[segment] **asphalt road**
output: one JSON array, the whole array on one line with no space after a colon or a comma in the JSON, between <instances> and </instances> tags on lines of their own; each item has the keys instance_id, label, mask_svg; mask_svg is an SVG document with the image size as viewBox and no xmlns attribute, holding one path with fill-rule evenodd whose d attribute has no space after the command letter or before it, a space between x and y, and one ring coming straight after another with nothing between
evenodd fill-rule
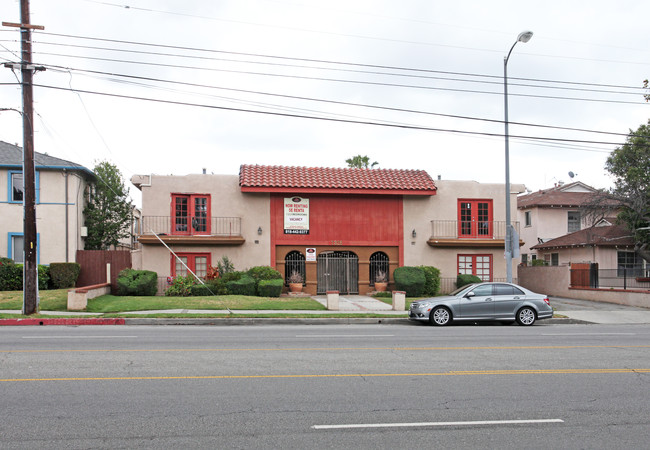
<instances>
[{"instance_id":1,"label":"asphalt road","mask_svg":"<svg viewBox=\"0 0 650 450\"><path fill-rule=\"evenodd\" d=\"M491 325L438 328L409 323L402 326L360 326L168 327L162 326L102 327L5 327L0 332L0 448L341 448L646 448L650 438L650 325L545 325L541 322L533 327Z\"/></svg>"}]
</instances>

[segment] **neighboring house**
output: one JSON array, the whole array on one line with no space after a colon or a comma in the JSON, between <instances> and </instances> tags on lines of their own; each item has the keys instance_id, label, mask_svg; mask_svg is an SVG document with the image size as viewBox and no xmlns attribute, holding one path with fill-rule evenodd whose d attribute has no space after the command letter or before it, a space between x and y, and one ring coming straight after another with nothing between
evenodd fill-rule
<instances>
[{"instance_id":1,"label":"neighboring house","mask_svg":"<svg viewBox=\"0 0 650 450\"><path fill-rule=\"evenodd\" d=\"M66 262L75 261L77 249L83 249L83 211L85 203L84 194L87 183L94 180L94 174L83 166L64 160L35 152L36 208L37 232L37 259L39 264L48 264L52 262ZM0 255L8 257L18 262L23 262L23 216L23 155L21 147L0 141L0 186L7 186L0 190Z\"/></svg>"},{"instance_id":2,"label":"neighboring house","mask_svg":"<svg viewBox=\"0 0 650 450\"><path fill-rule=\"evenodd\" d=\"M521 225L520 239L524 242L521 252L521 263L525 265L540 257L536 245L567 234L581 230L592 225L581 215L580 206L594 196L597 190L581 182L575 182L568 184L559 184L552 188L538 191L517 197L517 219Z\"/></svg>"},{"instance_id":3,"label":"neighboring house","mask_svg":"<svg viewBox=\"0 0 650 450\"><path fill-rule=\"evenodd\" d=\"M142 191L141 234L138 239L140 247L133 261L139 261L142 268L155 271L161 277L185 275L188 267L201 277L224 256L228 256L238 270L260 265L269 265L280 271L286 279L294 270L305 276L305 291L313 295L335 289L343 293L366 293L373 290L375 279L379 272L388 272L392 283L394 268L405 265L425 265L439 267L443 278L455 279L457 273L473 273L486 280L504 279L507 274L503 257L505 226L498 218L505 217L505 185L480 183L469 181L435 181L423 170L409 170L297 167L241 165L239 176L202 174L179 176L135 175L130 181ZM523 187L516 184L513 188L512 205ZM166 245L179 257L174 259Z\"/></svg>"},{"instance_id":4,"label":"neighboring house","mask_svg":"<svg viewBox=\"0 0 650 450\"><path fill-rule=\"evenodd\" d=\"M612 225L604 221L597 226L586 228L533 246L532 249L538 252L540 258L545 260L550 265L567 265L579 263L597 263L600 270L617 270L620 274L625 269L629 274L646 275L646 262L634 252L635 242L633 236L625 227L618 225Z\"/></svg>"}]
</instances>

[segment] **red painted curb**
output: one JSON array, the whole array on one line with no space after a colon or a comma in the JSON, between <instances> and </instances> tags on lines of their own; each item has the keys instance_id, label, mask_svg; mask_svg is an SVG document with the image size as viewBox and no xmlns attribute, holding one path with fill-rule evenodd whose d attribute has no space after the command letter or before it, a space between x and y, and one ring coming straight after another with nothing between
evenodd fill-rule
<instances>
[{"instance_id":1,"label":"red painted curb","mask_svg":"<svg viewBox=\"0 0 650 450\"><path fill-rule=\"evenodd\" d=\"M0 319L0 326L23 326L46 325L125 325L125 318L26 318L24 319Z\"/></svg>"}]
</instances>

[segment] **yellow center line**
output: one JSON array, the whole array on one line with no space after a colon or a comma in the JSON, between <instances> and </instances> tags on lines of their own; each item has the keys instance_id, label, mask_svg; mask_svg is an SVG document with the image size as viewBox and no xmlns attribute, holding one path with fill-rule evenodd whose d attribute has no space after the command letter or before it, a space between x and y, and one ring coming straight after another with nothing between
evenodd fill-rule
<instances>
[{"instance_id":1,"label":"yellow center line","mask_svg":"<svg viewBox=\"0 0 650 450\"><path fill-rule=\"evenodd\" d=\"M442 351L457 350L511 350L550 349L554 350L567 349L577 349L614 348L618 349L627 348L650 348L650 345L564 345L560 346L466 346L444 347L332 347L302 348L214 348L200 349L196 348L184 349L51 349L53 350L41 349L0 350L0 353L50 353L83 352L104 352L108 353L115 352L277 352L286 351L290 352L299 351L339 351L364 350L419 351L425 351L438 350Z\"/></svg>"},{"instance_id":2,"label":"yellow center line","mask_svg":"<svg viewBox=\"0 0 650 450\"><path fill-rule=\"evenodd\" d=\"M453 371L434 373L391 373L369 374L287 374L265 375L217 375L195 376L154 376L132 377L73 377L0 379L0 382L27 382L50 381L131 381L154 380L205 380L228 379L275 379L298 378L344 378L391 377L419 377L454 376L501 375L559 374L611 374L650 373L650 368L644 369L624 369L551 369L529 370L490 370L468 371Z\"/></svg>"}]
</instances>

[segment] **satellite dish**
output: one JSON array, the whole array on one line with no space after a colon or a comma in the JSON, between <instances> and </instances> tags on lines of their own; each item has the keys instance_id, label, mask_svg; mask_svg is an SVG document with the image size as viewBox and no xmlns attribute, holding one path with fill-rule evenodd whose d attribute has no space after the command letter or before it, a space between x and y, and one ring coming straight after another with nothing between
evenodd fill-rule
<instances>
[{"instance_id":1,"label":"satellite dish","mask_svg":"<svg viewBox=\"0 0 650 450\"><path fill-rule=\"evenodd\" d=\"M574 172L570 171L569 170L568 174L571 179L572 179L577 175Z\"/></svg>"}]
</instances>

